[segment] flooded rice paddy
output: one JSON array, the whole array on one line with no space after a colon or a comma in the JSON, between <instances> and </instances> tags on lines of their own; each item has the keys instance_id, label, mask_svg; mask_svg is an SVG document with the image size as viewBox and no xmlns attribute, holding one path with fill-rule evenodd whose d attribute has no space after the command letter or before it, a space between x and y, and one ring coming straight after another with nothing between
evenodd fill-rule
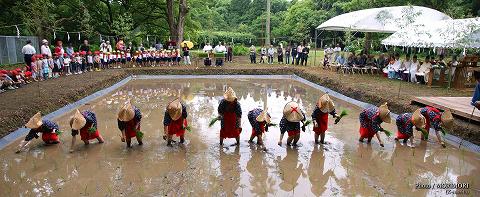
<instances>
[{"instance_id":1,"label":"flooded rice paddy","mask_svg":"<svg viewBox=\"0 0 480 197\"><path fill-rule=\"evenodd\" d=\"M109 94L82 106L81 110L91 110L97 114L99 132L105 137L105 144L93 143L87 146L77 142L74 153L68 153L71 138L68 121L72 111L56 119L64 133L61 137L62 144L54 146L45 146L41 140L34 140L27 153L13 154L19 140L0 151L1 165L0 196L156 196L160 195L177 196L395 196L447 196L447 191L443 189L416 189L416 184L457 183L469 183L469 196L480 196L480 155L449 146L444 150L437 142L435 136L431 134L428 142L420 142L417 132L415 150L382 135L386 148L380 147L374 138L371 145L358 143L358 116L360 108L334 98L338 109L348 109L350 114L337 125L330 119L326 140L328 145L314 145L312 127L301 133L300 148L285 148L286 136L282 147L277 145L280 133L279 128L272 128L265 134L266 152L256 145L247 143L251 133L251 127L246 117L249 110L258 107L262 108L266 101L274 124L281 120L283 106L290 100L298 101L309 117L315 106L316 99L324 93L297 81L286 79L266 80L252 79L157 79L153 80L133 80ZM231 146L236 140L228 138L223 146L219 145L219 123L209 129L208 123L216 113L218 104L227 86L233 86L243 109L241 141L240 146ZM186 132L186 144L167 147L163 138L163 115L167 103L180 95L185 101L189 115L188 119L193 132ZM133 148L128 149L120 139L116 118L118 110L128 99L143 111L142 130L144 134L144 145L140 146L132 139ZM387 124L386 128L396 132L395 126Z\"/></svg>"}]
</instances>

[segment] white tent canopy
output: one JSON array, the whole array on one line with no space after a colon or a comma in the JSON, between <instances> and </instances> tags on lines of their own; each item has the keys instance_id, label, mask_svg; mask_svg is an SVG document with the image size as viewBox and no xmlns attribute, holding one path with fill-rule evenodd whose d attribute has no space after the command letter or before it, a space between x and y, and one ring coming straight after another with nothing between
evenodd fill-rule
<instances>
[{"instance_id":1,"label":"white tent canopy","mask_svg":"<svg viewBox=\"0 0 480 197\"><path fill-rule=\"evenodd\" d=\"M316 28L320 30L343 31L373 32L386 33L393 33L411 24L421 22L431 22L452 19L447 15L434 9L418 6L399 6L395 7L390 7L376 8L356 11L340 15L332 18L321 24L321 25Z\"/></svg>"},{"instance_id":2,"label":"white tent canopy","mask_svg":"<svg viewBox=\"0 0 480 197\"><path fill-rule=\"evenodd\" d=\"M382 41L383 45L401 46L408 47L435 48L433 47L446 48L480 48L480 18L470 18L466 19L460 19L418 24L413 24L393 34Z\"/></svg>"}]
</instances>

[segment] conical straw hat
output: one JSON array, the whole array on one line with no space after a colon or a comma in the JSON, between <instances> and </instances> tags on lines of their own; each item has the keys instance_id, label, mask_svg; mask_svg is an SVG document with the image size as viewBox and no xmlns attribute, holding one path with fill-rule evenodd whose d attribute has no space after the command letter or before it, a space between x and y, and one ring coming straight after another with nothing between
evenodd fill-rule
<instances>
[{"instance_id":1,"label":"conical straw hat","mask_svg":"<svg viewBox=\"0 0 480 197\"><path fill-rule=\"evenodd\" d=\"M283 114L289 122L299 122L303 120L304 119L304 115L301 113L301 109L299 107L298 103L292 101L288 103L284 106Z\"/></svg>"},{"instance_id":2,"label":"conical straw hat","mask_svg":"<svg viewBox=\"0 0 480 197\"><path fill-rule=\"evenodd\" d=\"M386 123L391 123L390 110L388 108L387 103L385 103L379 107L379 113L380 113L379 115L382 121Z\"/></svg>"},{"instance_id":3,"label":"conical straw hat","mask_svg":"<svg viewBox=\"0 0 480 197\"><path fill-rule=\"evenodd\" d=\"M25 127L32 129L36 129L43 125L41 114L40 112L37 112L34 116L30 118L30 119L25 125Z\"/></svg>"},{"instance_id":4,"label":"conical straw hat","mask_svg":"<svg viewBox=\"0 0 480 197\"><path fill-rule=\"evenodd\" d=\"M176 121L177 120L181 117L182 113L182 104L181 104L179 99L176 99L170 103L167 107L167 112L170 116L172 120Z\"/></svg>"},{"instance_id":5,"label":"conical straw hat","mask_svg":"<svg viewBox=\"0 0 480 197\"><path fill-rule=\"evenodd\" d=\"M260 122L264 122L265 121L266 123L270 123L271 119L270 121L270 117L269 117L267 112L265 111L267 110L265 110L261 112L259 116L257 116L256 121Z\"/></svg>"},{"instance_id":6,"label":"conical straw hat","mask_svg":"<svg viewBox=\"0 0 480 197\"><path fill-rule=\"evenodd\" d=\"M442 125L442 126L448 130L451 130L452 129L454 124L453 119L454 121L452 113L448 109L444 111L441 117Z\"/></svg>"},{"instance_id":7,"label":"conical straw hat","mask_svg":"<svg viewBox=\"0 0 480 197\"><path fill-rule=\"evenodd\" d=\"M412 121L415 126L415 127L420 128L422 128L422 130L425 126L426 121L425 117L421 114L421 109L417 109L413 114L412 117Z\"/></svg>"},{"instance_id":8,"label":"conical straw hat","mask_svg":"<svg viewBox=\"0 0 480 197\"><path fill-rule=\"evenodd\" d=\"M234 91L230 86L224 94L225 101L226 100L230 102L232 102L236 99L237 99L236 93Z\"/></svg>"},{"instance_id":9,"label":"conical straw hat","mask_svg":"<svg viewBox=\"0 0 480 197\"><path fill-rule=\"evenodd\" d=\"M86 121L85 117L81 114L79 110L77 109L75 113L71 118L70 123L72 129L75 130L79 130L85 126L86 122Z\"/></svg>"},{"instance_id":10,"label":"conical straw hat","mask_svg":"<svg viewBox=\"0 0 480 197\"><path fill-rule=\"evenodd\" d=\"M322 112L325 113L329 113L333 111L335 107L334 103L333 102L330 98L328 94L324 94L322 97L321 96L317 102L317 105Z\"/></svg>"},{"instance_id":11,"label":"conical straw hat","mask_svg":"<svg viewBox=\"0 0 480 197\"><path fill-rule=\"evenodd\" d=\"M133 107L129 101L127 104L123 106L118 114L118 119L121 121L129 121L133 119L135 115L135 111L134 111Z\"/></svg>"}]
</instances>

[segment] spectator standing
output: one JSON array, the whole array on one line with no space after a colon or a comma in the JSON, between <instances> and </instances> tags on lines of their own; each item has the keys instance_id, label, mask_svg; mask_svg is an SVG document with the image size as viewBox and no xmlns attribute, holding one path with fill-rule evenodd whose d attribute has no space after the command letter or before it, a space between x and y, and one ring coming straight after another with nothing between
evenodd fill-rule
<instances>
[{"instance_id":1,"label":"spectator standing","mask_svg":"<svg viewBox=\"0 0 480 197\"><path fill-rule=\"evenodd\" d=\"M221 43L223 42L219 42L219 43L214 49L215 53L225 53L226 51L226 47Z\"/></svg>"},{"instance_id":2,"label":"spectator standing","mask_svg":"<svg viewBox=\"0 0 480 197\"><path fill-rule=\"evenodd\" d=\"M306 66L307 64L308 58L310 47L309 45L305 47L302 50L302 54L301 65Z\"/></svg>"},{"instance_id":3,"label":"spectator standing","mask_svg":"<svg viewBox=\"0 0 480 197\"><path fill-rule=\"evenodd\" d=\"M56 43L56 46L54 50L55 53L61 55L63 58L63 54L65 53L65 51L63 47L63 42L60 40L59 39Z\"/></svg>"},{"instance_id":4,"label":"spectator standing","mask_svg":"<svg viewBox=\"0 0 480 197\"><path fill-rule=\"evenodd\" d=\"M273 62L275 51L275 47L274 49L273 45L269 45L271 46L269 47L267 52L268 56L268 64L273 64Z\"/></svg>"},{"instance_id":5,"label":"spectator standing","mask_svg":"<svg viewBox=\"0 0 480 197\"><path fill-rule=\"evenodd\" d=\"M227 46L227 60L228 62L232 62L233 58L233 42L232 44Z\"/></svg>"},{"instance_id":6,"label":"spectator standing","mask_svg":"<svg viewBox=\"0 0 480 197\"><path fill-rule=\"evenodd\" d=\"M211 43L205 43L207 44L203 47L203 51L206 53L210 53L213 49L211 45L209 44Z\"/></svg>"},{"instance_id":7,"label":"spectator standing","mask_svg":"<svg viewBox=\"0 0 480 197\"><path fill-rule=\"evenodd\" d=\"M339 55L342 50L339 44L337 43L335 48L333 49L334 57L332 57L336 59Z\"/></svg>"},{"instance_id":8,"label":"spectator standing","mask_svg":"<svg viewBox=\"0 0 480 197\"><path fill-rule=\"evenodd\" d=\"M296 52L297 50L296 65L299 65L300 63L300 61L303 57L303 52L302 52L304 47L303 43L298 46Z\"/></svg>"},{"instance_id":9,"label":"spectator standing","mask_svg":"<svg viewBox=\"0 0 480 197\"><path fill-rule=\"evenodd\" d=\"M184 45L182 49L183 51L184 64L187 65L191 65L191 63L189 53L189 49L186 42L185 44L184 42Z\"/></svg>"},{"instance_id":10,"label":"spectator standing","mask_svg":"<svg viewBox=\"0 0 480 197\"><path fill-rule=\"evenodd\" d=\"M292 61L292 65L296 64L295 63L295 59L296 60L298 54L297 53L297 44L294 44L294 45L291 50Z\"/></svg>"},{"instance_id":11,"label":"spectator standing","mask_svg":"<svg viewBox=\"0 0 480 197\"><path fill-rule=\"evenodd\" d=\"M253 45L251 45L250 49L249 47L250 54L250 58L251 64L256 64L256 47Z\"/></svg>"},{"instance_id":12,"label":"spectator standing","mask_svg":"<svg viewBox=\"0 0 480 197\"><path fill-rule=\"evenodd\" d=\"M142 43L141 43L139 47L138 46L138 51L142 52L145 51L145 48Z\"/></svg>"},{"instance_id":13,"label":"spectator standing","mask_svg":"<svg viewBox=\"0 0 480 197\"><path fill-rule=\"evenodd\" d=\"M107 53L108 52L107 49L107 43L106 45L105 40L102 40L100 46L99 47L101 52L103 53Z\"/></svg>"},{"instance_id":14,"label":"spectator standing","mask_svg":"<svg viewBox=\"0 0 480 197\"><path fill-rule=\"evenodd\" d=\"M42 55L46 55L47 57L51 57L52 55L51 49L49 48L48 41L45 39L42 40L41 53Z\"/></svg>"},{"instance_id":15,"label":"spectator standing","mask_svg":"<svg viewBox=\"0 0 480 197\"><path fill-rule=\"evenodd\" d=\"M333 62L333 54L334 50L329 46L331 45L327 45L324 51L325 56L329 59L328 60L329 64L331 62Z\"/></svg>"},{"instance_id":16,"label":"spectator standing","mask_svg":"<svg viewBox=\"0 0 480 197\"><path fill-rule=\"evenodd\" d=\"M22 50L22 54L24 54L24 59L26 66L27 64L28 71L31 71L30 65L32 64L32 58L35 53L36 55L36 51L35 49L32 45L32 44L31 40L27 40L26 43L27 44L23 46Z\"/></svg>"},{"instance_id":17,"label":"spectator standing","mask_svg":"<svg viewBox=\"0 0 480 197\"><path fill-rule=\"evenodd\" d=\"M67 49L66 47L66 52L68 56L72 59L72 58L74 54L74 49L71 42L70 44L69 42Z\"/></svg>"},{"instance_id":18,"label":"spectator standing","mask_svg":"<svg viewBox=\"0 0 480 197\"><path fill-rule=\"evenodd\" d=\"M158 42L160 41L156 41L155 48L158 52L159 50L163 49L163 45L160 43Z\"/></svg>"},{"instance_id":19,"label":"spectator standing","mask_svg":"<svg viewBox=\"0 0 480 197\"><path fill-rule=\"evenodd\" d=\"M260 51L260 56L261 54L260 62L258 63L265 63L266 56L267 50L264 46L263 46Z\"/></svg>"},{"instance_id":20,"label":"spectator standing","mask_svg":"<svg viewBox=\"0 0 480 197\"><path fill-rule=\"evenodd\" d=\"M125 50L125 44L123 40L124 39L119 39L117 43L116 44L116 50L119 51L124 52Z\"/></svg>"},{"instance_id":21,"label":"spectator standing","mask_svg":"<svg viewBox=\"0 0 480 197\"><path fill-rule=\"evenodd\" d=\"M285 58L286 62L284 63L289 64L290 64L290 58L291 54L290 54L292 49L290 45L289 44L285 50Z\"/></svg>"},{"instance_id":22,"label":"spectator standing","mask_svg":"<svg viewBox=\"0 0 480 197\"><path fill-rule=\"evenodd\" d=\"M410 82L415 83L417 82L416 77L416 73L418 72L419 68L419 63L416 55L414 55L410 66L409 73L409 78Z\"/></svg>"},{"instance_id":23,"label":"spectator standing","mask_svg":"<svg viewBox=\"0 0 480 197\"><path fill-rule=\"evenodd\" d=\"M79 50L80 52L84 51L86 53L91 52L90 50L90 46L88 40L86 39L84 40L82 45L80 45Z\"/></svg>"},{"instance_id":24,"label":"spectator standing","mask_svg":"<svg viewBox=\"0 0 480 197\"><path fill-rule=\"evenodd\" d=\"M283 64L283 48L282 44L280 44L277 49L278 62L279 64Z\"/></svg>"}]
</instances>

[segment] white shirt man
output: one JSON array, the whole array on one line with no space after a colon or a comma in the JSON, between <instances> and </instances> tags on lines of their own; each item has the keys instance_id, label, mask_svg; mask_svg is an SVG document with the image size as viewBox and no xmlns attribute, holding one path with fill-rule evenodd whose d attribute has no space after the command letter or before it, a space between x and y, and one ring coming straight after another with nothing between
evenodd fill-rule
<instances>
[{"instance_id":1,"label":"white shirt man","mask_svg":"<svg viewBox=\"0 0 480 197\"><path fill-rule=\"evenodd\" d=\"M206 54L207 53L213 50L212 46L208 43L204 46L203 50Z\"/></svg>"},{"instance_id":2,"label":"white shirt man","mask_svg":"<svg viewBox=\"0 0 480 197\"><path fill-rule=\"evenodd\" d=\"M219 42L219 46L218 44L214 49L215 52L218 53L225 53L226 51L226 47L220 43Z\"/></svg>"},{"instance_id":3,"label":"white shirt man","mask_svg":"<svg viewBox=\"0 0 480 197\"><path fill-rule=\"evenodd\" d=\"M23 45L22 52L25 55L32 55L36 53L36 51L34 47L29 43L27 44L24 46Z\"/></svg>"},{"instance_id":4,"label":"white shirt man","mask_svg":"<svg viewBox=\"0 0 480 197\"><path fill-rule=\"evenodd\" d=\"M47 55L48 57L52 57L52 53L50 48L48 46L48 41L44 39L43 41L42 39L41 54L43 55Z\"/></svg>"}]
</instances>

